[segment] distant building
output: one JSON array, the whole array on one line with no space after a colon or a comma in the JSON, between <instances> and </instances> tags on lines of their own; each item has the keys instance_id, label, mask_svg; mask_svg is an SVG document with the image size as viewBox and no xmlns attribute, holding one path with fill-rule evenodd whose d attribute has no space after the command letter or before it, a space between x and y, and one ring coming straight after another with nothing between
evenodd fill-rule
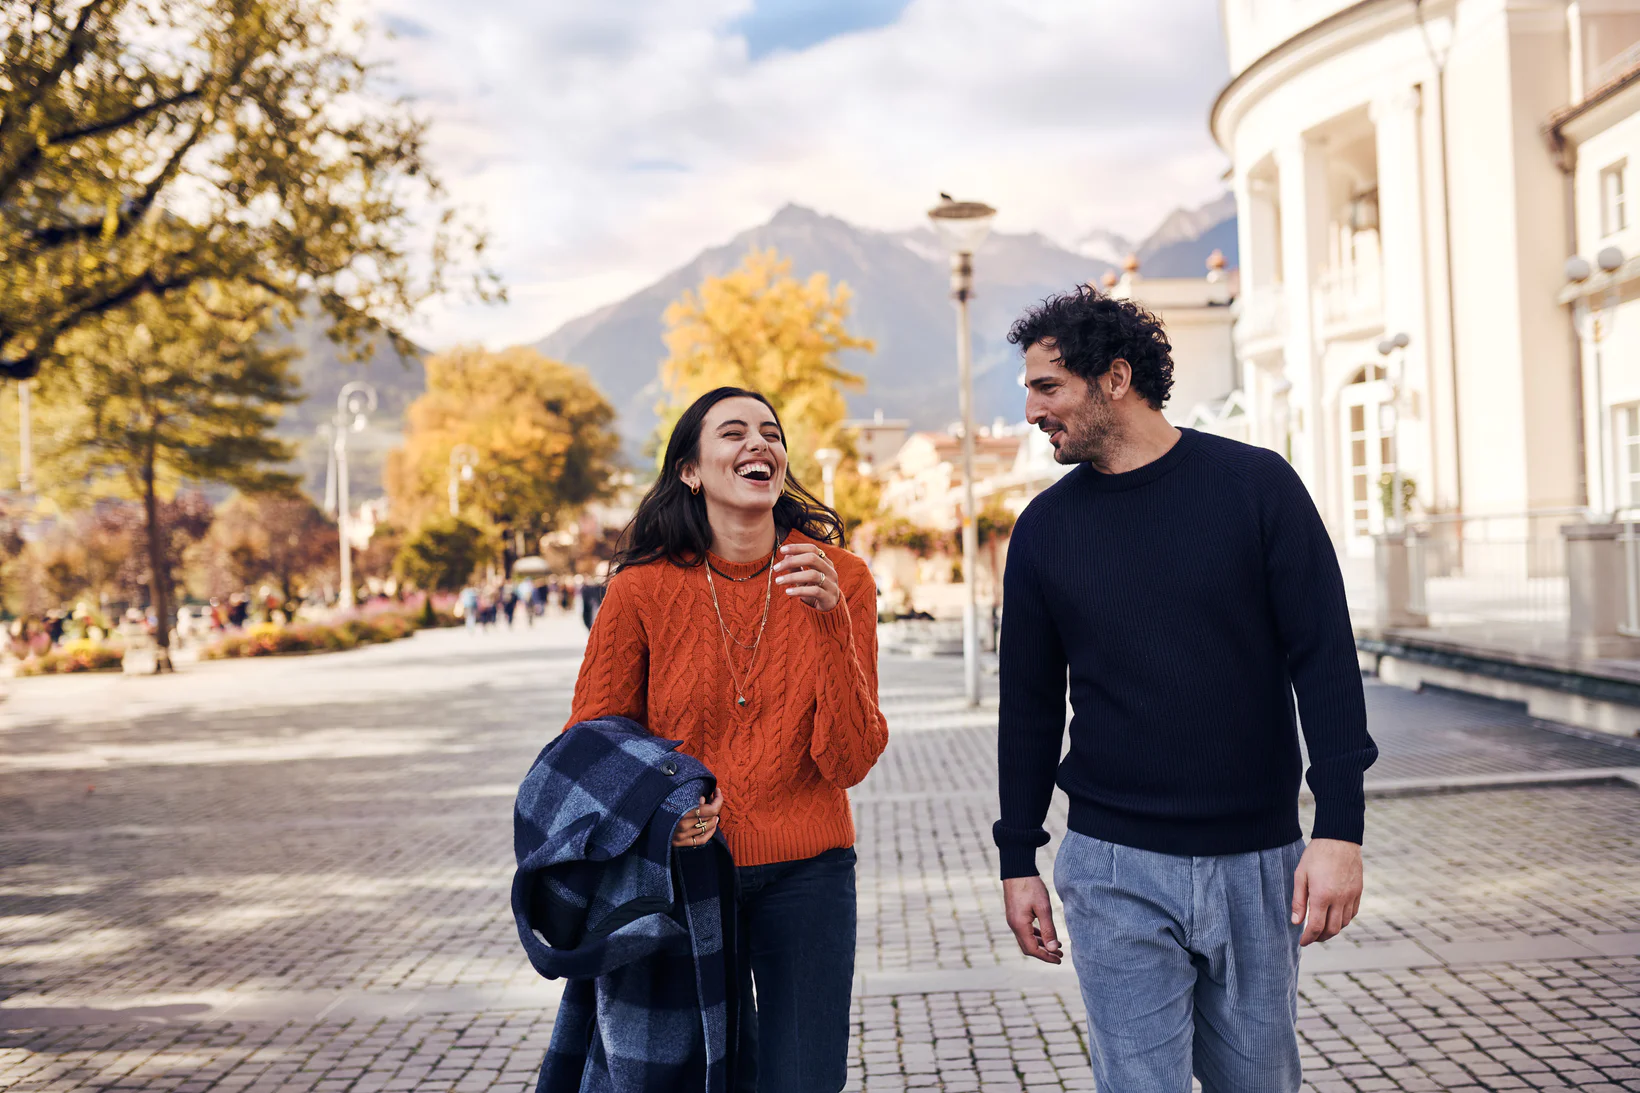
<instances>
[{"instance_id":1,"label":"distant building","mask_svg":"<svg viewBox=\"0 0 1640 1093\"><path fill-rule=\"evenodd\" d=\"M1208 260L1205 276L1193 278L1143 278L1138 257L1129 255L1120 278L1108 273L1104 288L1113 297L1132 300L1161 318L1173 349L1174 388L1164 413L1175 424L1246 439L1240 400L1232 397L1243 382L1232 336L1237 273L1225 271L1225 259L1216 251Z\"/></svg>"},{"instance_id":2,"label":"distant building","mask_svg":"<svg viewBox=\"0 0 1640 1093\"><path fill-rule=\"evenodd\" d=\"M1416 482L1418 503L1432 511L1509 514L1581 505L1612 506L1629 450L1640 460L1640 347L1634 310L1640 240L1625 202L1640 155L1635 69L1640 62L1640 0L1494 2L1490 0L1318 0L1303 4L1222 0L1232 79L1212 108L1212 132L1231 158L1238 213L1240 284L1235 340L1242 367L1240 402L1250 439L1285 453L1301 473L1341 545L1362 552L1385 523L1379 485L1395 469ZM1615 285L1629 310L1599 347L1572 305ZM1619 246L1626 257L1617 273L1568 285L1563 272L1568 255ZM1406 348L1381 354L1379 344L1405 333Z\"/></svg>"},{"instance_id":3,"label":"distant building","mask_svg":"<svg viewBox=\"0 0 1640 1093\"><path fill-rule=\"evenodd\" d=\"M841 427L853 437L857 455L862 465L862 473L873 474L877 469L889 465L900 450L910 432L910 421L903 419L887 419L879 408L871 419L844 420Z\"/></svg>"}]
</instances>

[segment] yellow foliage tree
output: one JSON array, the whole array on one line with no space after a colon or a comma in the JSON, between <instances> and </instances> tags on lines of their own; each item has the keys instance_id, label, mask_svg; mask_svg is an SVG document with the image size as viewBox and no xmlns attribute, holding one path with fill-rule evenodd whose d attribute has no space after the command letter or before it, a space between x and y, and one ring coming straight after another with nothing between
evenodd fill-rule
<instances>
[{"instance_id":1,"label":"yellow foliage tree","mask_svg":"<svg viewBox=\"0 0 1640 1093\"><path fill-rule=\"evenodd\" d=\"M664 314L669 355L660 368L667 399L658 407L660 448L678 416L698 396L721 385L738 386L758 391L767 397L786 425L791 464L800 479L814 478L812 452L837 441L837 428L847 412L842 390L863 387L863 378L840 367L838 355L848 349L874 351L874 343L847 330L851 293L845 283L832 287L828 275L818 272L801 282L791 274L791 262L772 250L750 252L731 273L705 280L696 291L686 291Z\"/></svg>"},{"instance_id":2,"label":"yellow foliage tree","mask_svg":"<svg viewBox=\"0 0 1640 1093\"><path fill-rule=\"evenodd\" d=\"M426 360L428 390L410 406L404 447L391 454L385 473L396 521L413 530L434 514L446 511L451 452L459 444L471 445L477 457L472 480L459 483L460 512L505 533L523 534L531 551L539 536L590 501L606 494L620 441L611 428L615 411L582 369L548 359L531 348L516 347L494 352L478 347L461 347Z\"/></svg>"}]
</instances>

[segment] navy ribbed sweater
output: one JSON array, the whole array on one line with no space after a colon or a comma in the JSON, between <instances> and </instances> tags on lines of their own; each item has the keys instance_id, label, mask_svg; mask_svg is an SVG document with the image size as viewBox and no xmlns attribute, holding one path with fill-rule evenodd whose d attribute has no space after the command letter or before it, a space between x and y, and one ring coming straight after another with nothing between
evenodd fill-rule
<instances>
[{"instance_id":1,"label":"navy ribbed sweater","mask_svg":"<svg viewBox=\"0 0 1640 1093\"><path fill-rule=\"evenodd\" d=\"M1081 465L1030 503L1019 519L1008 549L1000 656L1001 698L998 748L1001 816L994 829L1004 878L1033 875L1055 782L1070 796L1069 828L1110 842L1176 855L1212 855L1269 849L1299 838L1300 717L1310 761L1308 780L1317 803L1312 837L1362 841L1364 771L1375 759L1343 584L1334 549L1307 490L1291 467L1275 452L1183 429L1181 438L1164 456L1131 472L1107 475ZM1072 711L1069 752L1061 763L1067 677Z\"/></svg>"}]
</instances>

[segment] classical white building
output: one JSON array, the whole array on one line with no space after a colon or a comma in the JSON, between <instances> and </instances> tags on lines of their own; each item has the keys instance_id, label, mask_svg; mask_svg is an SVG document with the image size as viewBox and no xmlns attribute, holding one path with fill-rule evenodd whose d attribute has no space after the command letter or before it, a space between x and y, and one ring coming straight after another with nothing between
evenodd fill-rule
<instances>
[{"instance_id":1,"label":"classical white building","mask_svg":"<svg viewBox=\"0 0 1640 1093\"><path fill-rule=\"evenodd\" d=\"M1640 508L1640 209L1635 202L1634 187L1640 184L1640 47L1636 45L1607 67L1616 72L1554 116L1548 133L1564 168L1572 177L1577 256L1560 300L1570 309L1580 348L1584 431L1582 451L1589 506L1605 513Z\"/></svg>"},{"instance_id":2,"label":"classical white building","mask_svg":"<svg viewBox=\"0 0 1640 1093\"><path fill-rule=\"evenodd\" d=\"M1624 314L1601 342L1605 384L1590 383L1591 329L1574 302L1626 278L1620 299L1633 301L1635 262L1570 285L1564 272L1568 256L1615 244L1631 260L1640 250L1623 198L1640 156L1633 120L1640 0L1223 0L1232 79L1213 106L1212 132L1230 156L1239 217L1240 283L1236 336L1250 439L1286 453L1309 484L1341 545L1360 551L1384 525L1381 483L1395 468L1416 483L1416 504L1427 511L1498 515L1603 503L1595 469L1623 467L1616 398L1639 402L1640 315ZM1380 352L1381 343L1402 333L1404 347Z\"/></svg>"}]
</instances>

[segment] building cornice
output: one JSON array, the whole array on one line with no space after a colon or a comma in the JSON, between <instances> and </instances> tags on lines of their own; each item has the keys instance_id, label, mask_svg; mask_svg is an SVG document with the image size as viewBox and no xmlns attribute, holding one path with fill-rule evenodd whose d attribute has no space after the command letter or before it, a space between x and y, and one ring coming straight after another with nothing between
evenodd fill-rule
<instances>
[{"instance_id":1,"label":"building cornice","mask_svg":"<svg viewBox=\"0 0 1640 1093\"><path fill-rule=\"evenodd\" d=\"M1551 147L1558 151L1564 147L1568 137L1575 141L1585 139L1590 133L1577 131L1586 127L1577 124L1613 101L1625 96L1633 98L1640 87L1640 61L1586 95L1582 101L1563 108L1551 114L1545 128Z\"/></svg>"},{"instance_id":2,"label":"building cornice","mask_svg":"<svg viewBox=\"0 0 1640 1093\"><path fill-rule=\"evenodd\" d=\"M1278 63L1294 54L1304 47L1322 39L1340 28L1357 21L1375 10L1396 7L1417 7L1419 0L1362 0L1358 0L1299 31L1270 49L1239 71L1223 88L1215 99L1209 113L1209 130L1225 152L1230 152L1219 139L1219 119L1227 101L1258 77Z\"/></svg>"}]
</instances>

